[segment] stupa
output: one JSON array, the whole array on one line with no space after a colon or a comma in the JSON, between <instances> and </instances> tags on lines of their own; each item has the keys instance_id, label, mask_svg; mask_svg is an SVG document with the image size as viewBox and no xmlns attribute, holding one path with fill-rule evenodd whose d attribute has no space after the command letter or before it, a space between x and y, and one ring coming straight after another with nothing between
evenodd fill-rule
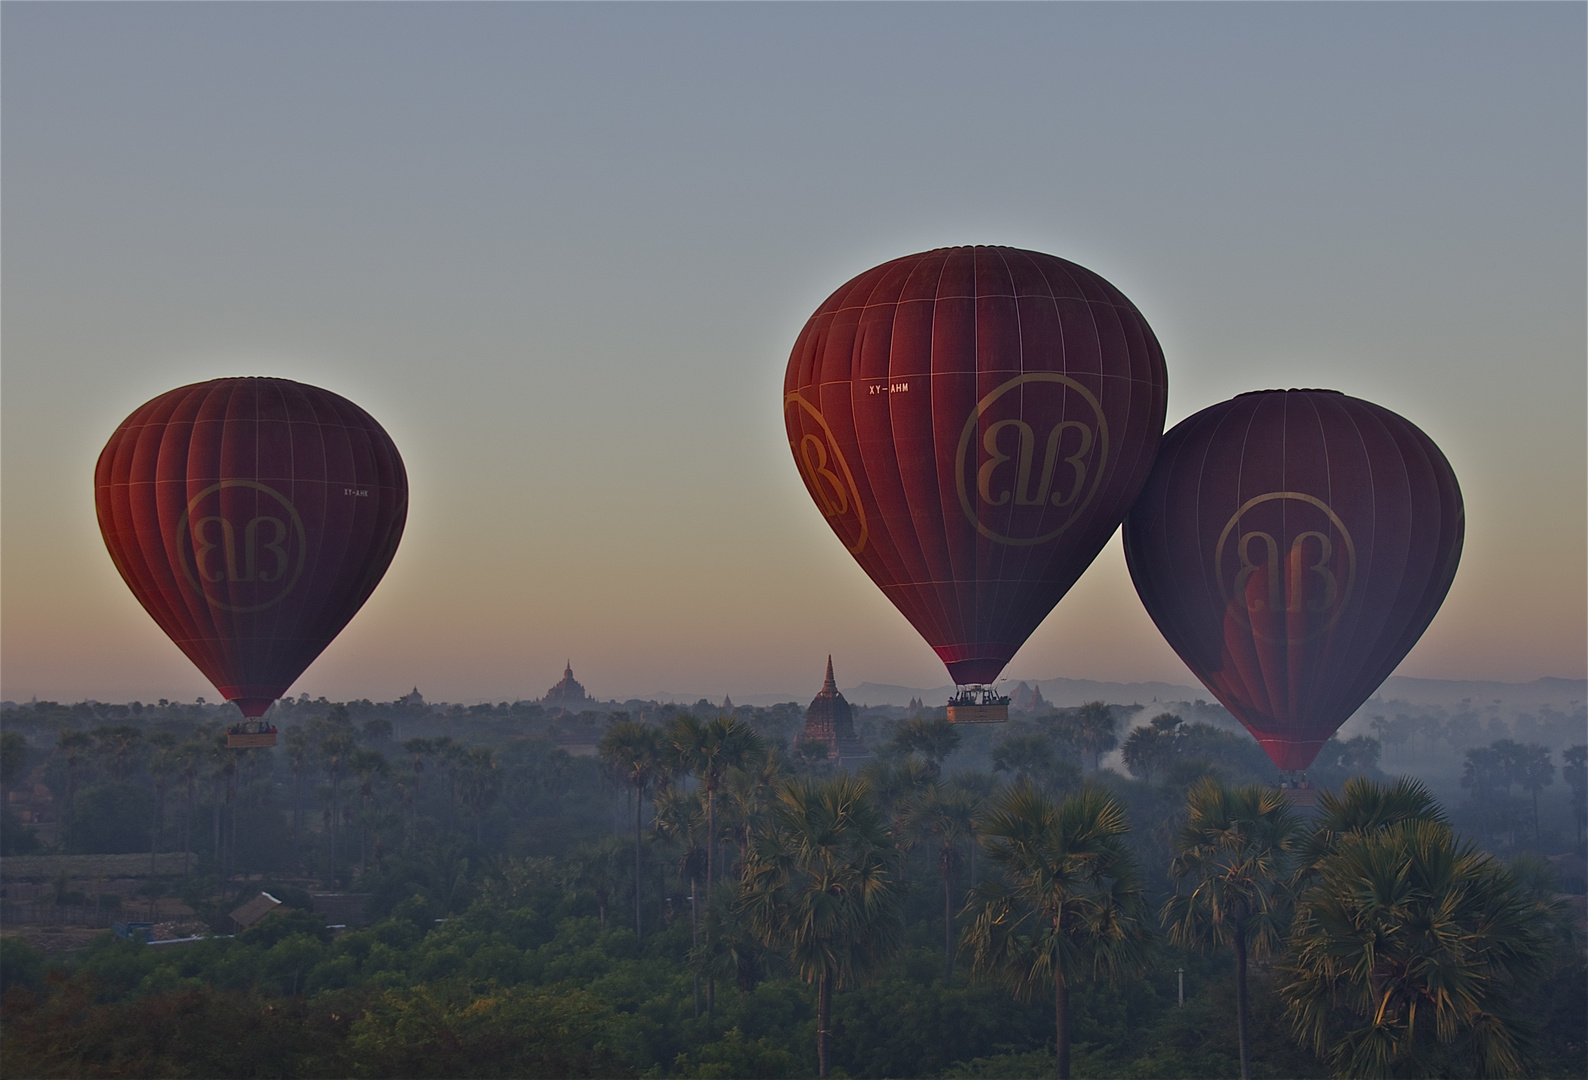
<instances>
[{"instance_id":1,"label":"stupa","mask_svg":"<svg viewBox=\"0 0 1588 1080\"><path fill-rule=\"evenodd\" d=\"M542 700L542 704L549 705L568 706L585 704L591 700L583 686L574 678L570 661L566 662L565 670L562 680L548 691Z\"/></svg>"},{"instance_id":2,"label":"stupa","mask_svg":"<svg viewBox=\"0 0 1588 1080\"><path fill-rule=\"evenodd\" d=\"M830 760L844 768L853 768L871 755L854 731L852 708L836 686L831 657L829 655L823 687L807 709L803 736L804 740L825 742L829 748Z\"/></svg>"}]
</instances>

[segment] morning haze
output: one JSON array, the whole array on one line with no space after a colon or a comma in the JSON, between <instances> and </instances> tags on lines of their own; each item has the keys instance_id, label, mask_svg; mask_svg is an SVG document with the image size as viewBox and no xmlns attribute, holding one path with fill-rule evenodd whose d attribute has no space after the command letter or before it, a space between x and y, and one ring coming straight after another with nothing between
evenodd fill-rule
<instances>
[{"instance_id":1,"label":"morning haze","mask_svg":"<svg viewBox=\"0 0 1588 1080\"><path fill-rule=\"evenodd\" d=\"M856 682L936 687L943 668L828 534L791 465L779 415L780 375L799 327L829 291L872 264L939 245L993 242L1052 252L1102 273L1136 303L1161 339L1169 368L1169 423L1248 388L1326 386L1380 403L1420 425L1449 455L1467 502L1466 553L1448 600L1400 675L1514 681L1585 675L1583 10L1576 6L510 6L7 5L4 16L4 695L11 699L190 700L211 690L138 607L107 558L92 516L92 463L112 430L138 404L176 385L231 374L270 374L326 386L369 409L401 447L413 482L408 534L382 586L293 692L388 701L417 682L442 701L533 698L569 657L609 695L801 693L828 652ZM1116 539L1012 662L1010 676L1195 684L1136 601Z\"/></svg>"},{"instance_id":2,"label":"morning haze","mask_svg":"<svg viewBox=\"0 0 1588 1080\"><path fill-rule=\"evenodd\" d=\"M26 4L0 1L3 393L0 422L0 1076L1127 1077L1588 1075L1588 671L1587 66L1583 4ZM1117 286L1155 330L1165 362L1129 333L1132 392L1087 389L1069 337L1022 336L1020 373L966 398L958 439L959 531L1037 556L976 563L1006 614L1064 577L1040 547L1099 543L1136 488L1121 481L1166 398L1169 425L1250 390L1329 387L1404 416L1444 450L1465 498L1465 553L1455 570L1455 491L1405 429L1311 487L1290 448L1338 466L1342 423L1309 445L1287 404L1345 399L1299 393L1242 399L1286 421L1237 424L1242 483L1283 459L1287 482L1174 532L1203 575L1179 618L1145 589L1170 633L1223 628L1206 691L1156 631L1130 581L1117 534L992 686L961 687L833 536L789 456L784 367L813 310L856 274L913 253L966 263L970 244L1052 253ZM811 385L789 380L810 485L876 572L957 486L896 485L917 502L875 499L883 471ZM241 423L117 425L147 401L195 382ZM949 627L965 567L921 556L912 619ZM927 412L892 366L855 437L906 431ZM972 683L1017 640L988 619L942 647ZM1142 531L1194 501L1137 500L1130 553L1146 581L1172 545ZM972 422L983 426L977 493L1027 528L991 531L971 507ZM212 688L139 605L130 584L216 680ZM832 332L827 372L875 354ZM305 664L384 566L375 592L318 659ZM183 508L174 530L140 529L154 500ZM974 340L953 313L931 324L935 340ZM970 304L977 342L1009 329ZM1418 644L1406 649L1454 572L1454 587ZM1085 323L1053 295L1061 336ZM191 449L187 473L148 480Z\"/></svg>"}]
</instances>

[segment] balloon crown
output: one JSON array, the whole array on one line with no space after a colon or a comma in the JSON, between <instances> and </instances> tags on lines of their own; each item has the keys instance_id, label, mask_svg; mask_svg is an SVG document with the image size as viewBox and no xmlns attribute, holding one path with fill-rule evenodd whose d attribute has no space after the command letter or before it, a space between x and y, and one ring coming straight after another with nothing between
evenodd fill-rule
<instances>
[{"instance_id":1,"label":"balloon crown","mask_svg":"<svg viewBox=\"0 0 1588 1080\"><path fill-rule=\"evenodd\" d=\"M1341 391L1323 388L1290 388L1286 390L1277 389L1257 390L1243 392L1234 396L1240 397L1274 393L1315 393L1343 395Z\"/></svg>"}]
</instances>

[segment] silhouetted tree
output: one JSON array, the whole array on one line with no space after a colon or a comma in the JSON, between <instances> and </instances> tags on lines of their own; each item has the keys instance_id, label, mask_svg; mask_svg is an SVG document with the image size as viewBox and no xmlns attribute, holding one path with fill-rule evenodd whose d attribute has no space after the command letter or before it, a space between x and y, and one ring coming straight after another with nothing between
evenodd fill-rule
<instances>
[{"instance_id":1,"label":"silhouetted tree","mask_svg":"<svg viewBox=\"0 0 1588 1080\"><path fill-rule=\"evenodd\" d=\"M1056 1075L1067 1080L1071 1072L1069 994L1075 982L1114 978L1143 969L1152 935L1133 857L1123 839L1131 826L1122 806L1104 791L1089 786L1058 804L1028 784L1020 783L997 799L978 827L982 844L999 877L978 884L965 911L972 920L965 930L963 947L970 955L974 971L1006 986L1019 999L1028 1000L1040 989L1051 988L1054 996Z\"/></svg>"}]
</instances>

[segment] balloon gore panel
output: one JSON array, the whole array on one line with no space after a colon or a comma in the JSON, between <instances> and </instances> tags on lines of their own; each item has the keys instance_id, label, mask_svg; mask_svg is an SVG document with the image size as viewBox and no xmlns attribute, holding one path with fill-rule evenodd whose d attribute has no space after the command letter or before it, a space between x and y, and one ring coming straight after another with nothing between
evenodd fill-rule
<instances>
[{"instance_id":1,"label":"balloon gore panel","mask_svg":"<svg viewBox=\"0 0 1588 1080\"><path fill-rule=\"evenodd\" d=\"M1117 289L1087 269L1050 255L1010 248L964 247L930 251L885 263L847 282L818 308L797 338L784 379L784 415L790 447L806 488L840 541L942 659L957 684L989 684L1106 544L1146 478L1162 433L1167 387L1162 351L1143 317Z\"/></svg>"},{"instance_id":2,"label":"balloon gore panel","mask_svg":"<svg viewBox=\"0 0 1588 1080\"><path fill-rule=\"evenodd\" d=\"M329 391L284 379L229 378L177 388L141 406L117 428L98 459L95 482L96 509L103 538L119 572L150 615L227 699L255 718L285 691L351 619L378 584L394 555L407 517L407 480L401 457L384 429L357 405Z\"/></svg>"},{"instance_id":3,"label":"balloon gore panel","mask_svg":"<svg viewBox=\"0 0 1588 1080\"><path fill-rule=\"evenodd\" d=\"M1295 390L1247 393L1197 413L1167 433L1153 473L1125 523L1124 544L1129 569L1143 604L1168 642L1215 696L1248 728L1281 770L1305 769L1334 732L1385 680L1429 625L1453 581L1462 548L1464 513L1457 479L1438 447L1412 423L1380 406L1331 391Z\"/></svg>"}]
</instances>

